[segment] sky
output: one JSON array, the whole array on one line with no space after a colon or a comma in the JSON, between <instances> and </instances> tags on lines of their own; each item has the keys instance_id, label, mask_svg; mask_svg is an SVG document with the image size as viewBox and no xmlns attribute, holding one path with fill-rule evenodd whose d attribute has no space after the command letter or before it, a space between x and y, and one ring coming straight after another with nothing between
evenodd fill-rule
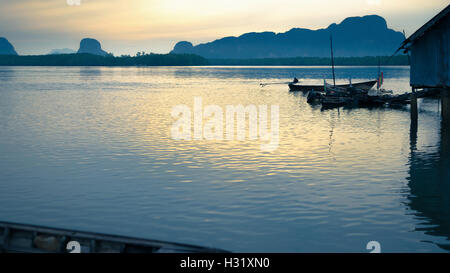
<instances>
[{"instance_id":1,"label":"sky","mask_svg":"<svg viewBox=\"0 0 450 273\"><path fill-rule=\"evenodd\" d=\"M8 39L20 55L45 54L54 49L65 48L78 49L80 40L87 37L94 38L101 42L103 49L116 55L128 54L134 55L139 51L159 53L168 53L178 41L186 40L196 44L210 41L227 36L238 36L244 33L265 31L284 32L295 27L314 29L326 28L333 23L339 23L347 17L376 14L386 18L389 28L399 31L405 30L407 36L411 34L449 4L449 0L291 0L134 0L0 0L0 36Z\"/></svg>"}]
</instances>

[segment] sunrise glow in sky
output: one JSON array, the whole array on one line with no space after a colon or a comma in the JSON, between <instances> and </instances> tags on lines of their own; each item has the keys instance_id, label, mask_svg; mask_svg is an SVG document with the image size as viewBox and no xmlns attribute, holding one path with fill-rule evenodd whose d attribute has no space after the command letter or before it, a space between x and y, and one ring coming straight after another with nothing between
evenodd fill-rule
<instances>
[{"instance_id":1,"label":"sunrise glow in sky","mask_svg":"<svg viewBox=\"0 0 450 273\"><path fill-rule=\"evenodd\" d=\"M169 52L177 41L188 40L196 44L227 36L237 36L247 32L256 32L265 31L284 32L294 27L317 29L326 27L332 23L339 23L347 17L374 14L380 15L386 19L389 27L399 31L405 30L407 35L412 33L441 10L448 4L448 0L299 0L224 0L220 1L212 0L0 0L0 37L6 37L15 47L19 54L45 54L56 48L65 48L78 49L79 41L85 37L91 37L99 40L105 50L116 55L125 54L134 54L138 51L165 53Z\"/></svg>"}]
</instances>

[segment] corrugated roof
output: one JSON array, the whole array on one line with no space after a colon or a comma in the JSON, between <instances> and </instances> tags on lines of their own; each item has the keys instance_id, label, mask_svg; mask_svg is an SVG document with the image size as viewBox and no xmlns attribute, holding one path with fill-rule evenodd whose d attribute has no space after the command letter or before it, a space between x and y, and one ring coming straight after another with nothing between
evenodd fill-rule
<instances>
[{"instance_id":1,"label":"corrugated roof","mask_svg":"<svg viewBox=\"0 0 450 273\"><path fill-rule=\"evenodd\" d=\"M397 51L404 49L406 53L407 52L412 44L417 40L421 38L429 29L448 15L450 11L450 5L449 5L420 28L404 41L403 41L401 45Z\"/></svg>"}]
</instances>

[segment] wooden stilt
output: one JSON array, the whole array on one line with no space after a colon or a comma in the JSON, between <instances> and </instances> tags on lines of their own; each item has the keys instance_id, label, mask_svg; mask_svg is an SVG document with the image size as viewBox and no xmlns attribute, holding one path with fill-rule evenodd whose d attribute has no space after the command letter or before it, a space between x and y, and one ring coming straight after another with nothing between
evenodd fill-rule
<instances>
[{"instance_id":1,"label":"wooden stilt","mask_svg":"<svg viewBox=\"0 0 450 273\"><path fill-rule=\"evenodd\" d=\"M450 89L448 88L446 89L442 89L441 94L441 106L442 122L445 124L450 125Z\"/></svg>"},{"instance_id":2,"label":"wooden stilt","mask_svg":"<svg viewBox=\"0 0 450 273\"><path fill-rule=\"evenodd\" d=\"M410 99L411 103L410 105L411 107L411 121L417 123L418 115L417 100L417 96L415 88L412 88L412 91Z\"/></svg>"}]
</instances>

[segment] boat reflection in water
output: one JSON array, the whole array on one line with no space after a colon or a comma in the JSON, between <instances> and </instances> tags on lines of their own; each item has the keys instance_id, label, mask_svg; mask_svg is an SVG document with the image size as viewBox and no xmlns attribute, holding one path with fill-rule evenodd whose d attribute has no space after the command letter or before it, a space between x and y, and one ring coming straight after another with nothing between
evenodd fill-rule
<instances>
[{"instance_id":1,"label":"boat reflection in water","mask_svg":"<svg viewBox=\"0 0 450 273\"><path fill-rule=\"evenodd\" d=\"M450 240L450 128L449 123L442 122L441 127L439 144L437 149L433 151L419 151L417 148L417 122L412 121L411 125L410 144L410 164L409 176L407 179L410 192L408 199L408 206L415 212L415 216L420 219L423 225L416 227L415 231L420 231L433 236L445 237L447 242ZM445 250L450 250L450 243L441 244L435 243L441 248Z\"/></svg>"}]
</instances>

